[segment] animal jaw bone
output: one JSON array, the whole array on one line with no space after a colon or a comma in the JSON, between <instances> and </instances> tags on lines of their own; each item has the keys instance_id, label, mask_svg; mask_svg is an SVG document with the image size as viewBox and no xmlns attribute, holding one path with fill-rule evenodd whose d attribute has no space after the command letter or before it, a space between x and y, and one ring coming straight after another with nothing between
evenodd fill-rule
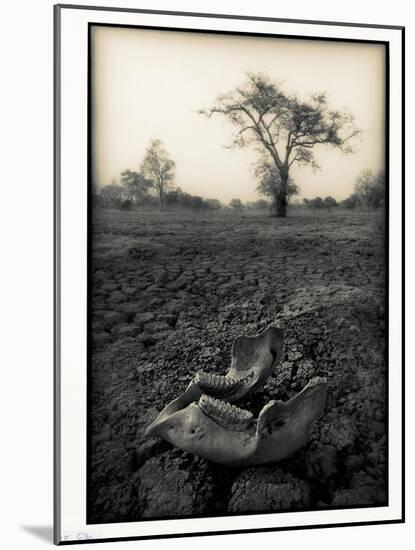
<instances>
[{"instance_id":1,"label":"animal jaw bone","mask_svg":"<svg viewBox=\"0 0 415 550\"><path fill-rule=\"evenodd\" d=\"M243 466L264 464L279 461L293 454L306 442L314 422L325 408L327 384L325 379L317 377L311 380L301 392L287 402L271 401L264 406L257 419L253 420L249 412L215 399L203 396L198 400L153 423L147 430L147 435L160 437L182 449L205 458L210 461L231 466Z\"/></svg>"},{"instance_id":2,"label":"animal jaw bone","mask_svg":"<svg viewBox=\"0 0 415 550\"><path fill-rule=\"evenodd\" d=\"M200 372L192 380L183 394L169 403L159 414L154 423L161 422L175 412L182 409L191 403L200 399L203 394L225 399L230 402L234 402L257 390L266 381L281 358L283 349L283 331L275 327L269 327L257 336L239 336L234 342L232 352L232 362L229 372L224 376Z\"/></svg>"},{"instance_id":3,"label":"animal jaw bone","mask_svg":"<svg viewBox=\"0 0 415 550\"><path fill-rule=\"evenodd\" d=\"M146 435L161 438L184 450L205 458L210 461L231 466L259 465L279 461L296 452L306 441L316 418L321 414L325 407L327 387L326 380L318 377L311 380L301 392L287 402L271 401L264 406L257 419L253 418L251 413L238 408L230 403L248 395L264 384L282 355L283 331L274 327L270 327L255 337L241 336L234 341L231 367L226 376L198 372L185 392L166 406L152 424L147 428Z\"/></svg>"}]
</instances>

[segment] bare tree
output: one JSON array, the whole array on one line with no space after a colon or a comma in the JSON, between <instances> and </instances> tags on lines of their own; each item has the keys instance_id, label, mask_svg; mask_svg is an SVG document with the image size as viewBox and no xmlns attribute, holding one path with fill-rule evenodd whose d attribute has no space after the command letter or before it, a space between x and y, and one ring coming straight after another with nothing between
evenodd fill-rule
<instances>
[{"instance_id":1,"label":"bare tree","mask_svg":"<svg viewBox=\"0 0 415 550\"><path fill-rule=\"evenodd\" d=\"M161 209L164 209L164 200L166 192L172 189L173 182L175 177L175 163L169 156L160 139L156 139L151 141L149 146L146 151L140 170L146 179L150 181L151 185L155 189L159 196Z\"/></svg>"},{"instance_id":2,"label":"bare tree","mask_svg":"<svg viewBox=\"0 0 415 550\"><path fill-rule=\"evenodd\" d=\"M224 115L237 128L230 147L244 147L252 143L260 150L266 150L280 175L281 184L276 203L276 215L286 217L289 170L293 164L310 165L316 171L319 167L313 149L318 145L330 145L345 152L351 152L351 148L348 144L351 138L357 135L360 131L353 126L353 118L351 114L329 109L325 93L312 95L307 101L286 93L279 83L273 82L263 74L248 73L246 84L218 97L213 107L199 112L210 117L215 114Z\"/></svg>"},{"instance_id":3,"label":"bare tree","mask_svg":"<svg viewBox=\"0 0 415 550\"><path fill-rule=\"evenodd\" d=\"M354 188L354 192L356 193L367 203L369 198L371 189L373 185L374 176L372 170L366 169L360 173L356 179L355 187Z\"/></svg>"},{"instance_id":4,"label":"bare tree","mask_svg":"<svg viewBox=\"0 0 415 550\"><path fill-rule=\"evenodd\" d=\"M346 206L350 207L361 206L362 205L373 208L377 208L384 205L386 199L385 180L385 176L383 170L382 170L375 174L369 169L360 173L356 180L353 195L346 200Z\"/></svg>"}]
</instances>

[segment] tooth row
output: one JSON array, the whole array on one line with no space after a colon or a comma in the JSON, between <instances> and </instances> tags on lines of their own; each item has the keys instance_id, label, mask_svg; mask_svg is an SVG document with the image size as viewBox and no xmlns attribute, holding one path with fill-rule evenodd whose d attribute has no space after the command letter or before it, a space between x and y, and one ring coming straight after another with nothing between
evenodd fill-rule
<instances>
[{"instance_id":1,"label":"tooth row","mask_svg":"<svg viewBox=\"0 0 415 550\"><path fill-rule=\"evenodd\" d=\"M199 371L194 378L194 382L207 394L219 397L223 397L230 394L238 388L248 382L251 377L251 374L242 379L237 379L227 376L217 375L200 371Z\"/></svg>"},{"instance_id":2,"label":"tooth row","mask_svg":"<svg viewBox=\"0 0 415 550\"><path fill-rule=\"evenodd\" d=\"M227 402L216 399L207 395L202 395L199 401L199 406L204 413L217 423L230 430L235 431L242 431L248 427L253 417L252 413L246 410L241 409Z\"/></svg>"}]
</instances>

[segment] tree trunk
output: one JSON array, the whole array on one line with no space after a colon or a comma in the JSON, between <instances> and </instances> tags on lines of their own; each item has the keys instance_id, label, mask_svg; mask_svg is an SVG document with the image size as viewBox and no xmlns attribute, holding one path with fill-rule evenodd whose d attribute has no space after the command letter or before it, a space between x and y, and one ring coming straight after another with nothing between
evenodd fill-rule
<instances>
[{"instance_id":1,"label":"tree trunk","mask_svg":"<svg viewBox=\"0 0 415 550\"><path fill-rule=\"evenodd\" d=\"M276 196L276 217L286 217L287 198L288 182L288 171L286 171L281 169L280 172L281 180L281 184Z\"/></svg>"},{"instance_id":2,"label":"tree trunk","mask_svg":"<svg viewBox=\"0 0 415 550\"><path fill-rule=\"evenodd\" d=\"M164 211L164 193L162 189L161 188L159 193L160 201L160 211Z\"/></svg>"},{"instance_id":3,"label":"tree trunk","mask_svg":"<svg viewBox=\"0 0 415 550\"><path fill-rule=\"evenodd\" d=\"M279 217L286 217L286 207L287 203L286 198L284 194L280 192L277 196L276 201L276 216Z\"/></svg>"}]
</instances>

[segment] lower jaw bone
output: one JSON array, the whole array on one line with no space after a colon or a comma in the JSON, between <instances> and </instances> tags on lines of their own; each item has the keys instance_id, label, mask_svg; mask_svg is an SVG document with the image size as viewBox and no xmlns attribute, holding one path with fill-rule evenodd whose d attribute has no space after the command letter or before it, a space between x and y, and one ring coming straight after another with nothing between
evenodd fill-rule
<instances>
[{"instance_id":1,"label":"lower jaw bone","mask_svg":"<svg viewBox=\"0 0 415 550\"><path fill-rule=\"evenodd\" d=\"M231 466L241 466L256 465L277 462L291 455L305 444L314 422L323 411L325 406L327 385L325 379L315 378L298 394L287 402L270 401L262 410L258 418L254 420L248 411L243 411L229 404L202 395L199 400L167 416L161 422L152 424L152 434L167 440L175 446L211 461Z\"/></svg>"},{"instance_id":2,"label":"lower jaw bone","mask_svg":"<svg viewBox=\"0 0 415 550\"><path fill-rule=\"evenodd\" d=\"M157 418L147 430L151 433L151 428L175 412L198 400L203 393L234 403L258 389L272 373L282 355L283 345L283 330L270 326L257 336L241 336L235 339L233 346L231 367L226 376L222 376L199 372L180 396L172 401L162 410Z\"/></svg>"}]
</instances>

